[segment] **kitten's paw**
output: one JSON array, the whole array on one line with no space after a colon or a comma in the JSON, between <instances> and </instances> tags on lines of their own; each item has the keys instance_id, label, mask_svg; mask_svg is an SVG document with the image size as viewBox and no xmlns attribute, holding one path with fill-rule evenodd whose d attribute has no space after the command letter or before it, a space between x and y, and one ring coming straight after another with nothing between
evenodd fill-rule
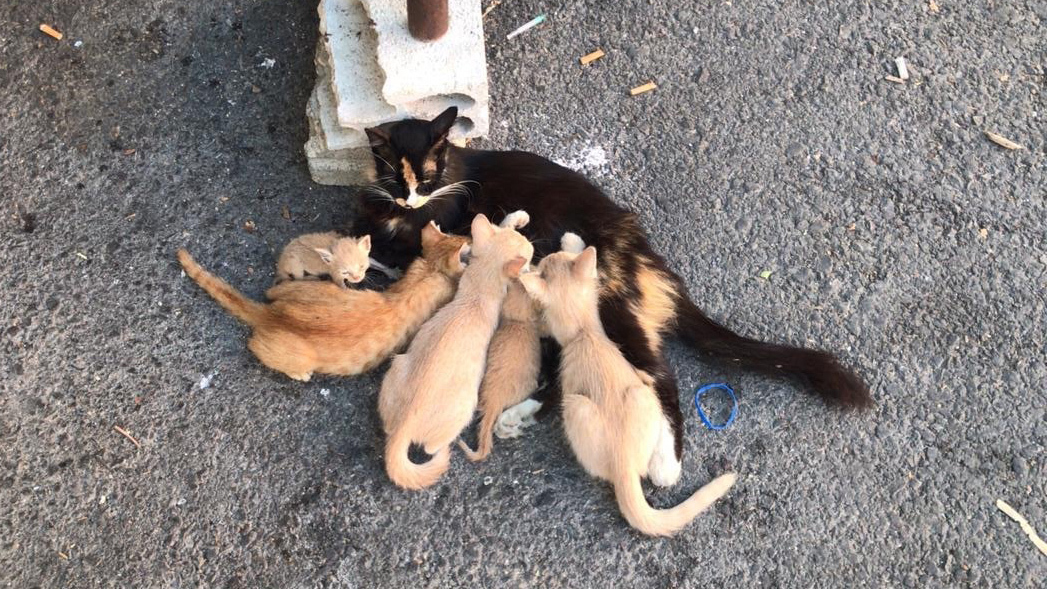
<instances>
[{"instance_id":1,"label":"kitten's paw","mask_svg":"<svg viewBox=\"0 0 1047 589\"><path fill-rule=\"evenodd\" d=\"M291 378L303 382L309 382L311 378L312 372L304 372L302 373L286 373Z\"/></svg>"},{"instance_id":2,"label":"kitten's paw","mask_svg":"<svg viewBox=\"0 0 1047 589\"><path fill-rule=\"evenodd\" d=\"M561 250L570 253L580 253L586 248L584 241L576 234L572 232L566 232L561 239Z\"/></svg>"},{"instance_id":3,"label":"kitten's paw","mask_svg":"<svg viewBox=\"0 0 1047 589\"><path fill-rule=\"evenodd\" d=\"M526 211L518 210L507 215L500 224L501 227L506 228L518 229L526 226L529 222L529 215Z\"/></svg>"},{"instance_id":4,"label":"kitten's paw","mask_svg":"<svg viewBox=\"0 0 1047 589\"><path fill-rule=\"evenodd\" d=\"M542 407L542 403L532 399L528 399L502 412L495 423L494 434L501 439L514 438L520 436L526 428L536 423L534 416Z\"/></svg>"}]
</instances>

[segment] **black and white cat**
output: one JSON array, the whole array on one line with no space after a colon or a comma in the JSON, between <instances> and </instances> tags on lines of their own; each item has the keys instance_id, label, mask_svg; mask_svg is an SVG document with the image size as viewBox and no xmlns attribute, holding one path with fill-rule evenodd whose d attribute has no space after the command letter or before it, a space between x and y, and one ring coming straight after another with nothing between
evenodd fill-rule
<instances>
[{"instance_id":1,"label":"black and white cat","mask_svg":"<svg viewBox=\"0 0 1047 589\"><path fill-rule=\"evenodd\" d=\"M535 261L557 250L564 232L574 232L599 251L599 314L607 334L632 365L654 377L660 404L670 424L676 458L681 458L683 425L677 386L662 351L663 336L676 335L701 352L765 373L796 376L828 402L845 407L867 407L873 403L867 388L861 379L828 352L763 342L742 336L706 316L690 299L683 282L652 249L634 213L622 208L580 174L532 153L516 151L490 151L461 148L448 143L447 136L458 114L453 106L431 121L408 119L368 129L378 180L365 190L363 208L353 233L371 235L379 261L401 267L420 254L420 229L433 220L446 231L468 233L470 220L481 212L497 223L508 213L521 209L530 212L530 223L520 231L535 245Z\"/></svg>"}]
</instances>

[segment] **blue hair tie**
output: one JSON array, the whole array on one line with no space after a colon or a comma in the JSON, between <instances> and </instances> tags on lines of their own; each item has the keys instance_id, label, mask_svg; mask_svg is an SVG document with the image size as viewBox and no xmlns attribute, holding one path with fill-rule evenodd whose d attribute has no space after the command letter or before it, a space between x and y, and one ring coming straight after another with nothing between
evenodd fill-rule
<instances>
[{"instance_id":1,"label":"blue hair tie","mask_svg":"<svg viewBox=\"0 0 1047 589\"><path fill-rule=\"evenodd\" d=\"M694 403L700 418L707 428L711 430L721 430L725 429L732 424L737 415L738 409L738 401L732 388L725 383L711 383L703 386L697 389L694 398ZM726 391L732 400L732 409L725 423L717 425L712 423L702 408L700 401L701 396L714 389L718 389Z\"/></svg>"}]
</instances>

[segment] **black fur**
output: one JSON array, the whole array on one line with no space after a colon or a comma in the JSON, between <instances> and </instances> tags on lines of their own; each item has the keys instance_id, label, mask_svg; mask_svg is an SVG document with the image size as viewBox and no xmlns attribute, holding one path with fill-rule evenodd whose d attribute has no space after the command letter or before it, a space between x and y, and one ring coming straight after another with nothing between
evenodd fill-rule
<instances>
[{"instance_id":1,"label":"black fur","mask_svg":"<svg viewBox=\"0 0 1047 589\"><path fill-rule=\"evenodd\" d=\"M353 234L371 234L375 244L372 251L379 261L403 267L420 253L419 230L432 219L446 231L468 234L472 216L481 212L497 223L508 213L522 208L530 214L530 223L520 231L534 243L536 260L559 249L560 238L567 230L577 233L586 244L596 246L601 272L621 278L615 289L605 288L600 300L600 316L609 337L619 346L630 363L654 376L659 400L675 431L677 456L682 452L683 421L677 386L658 344L648 340L632 307L642 298L636 279L641 266L663 273L675 287L676 319L665 327L663 335L675 334L703 352L765 372L798 376L829 402L848 407L866 407L872 402L864 382L826 352L761 342L738 335L708 317L689 299L682 281L652 249L634 214L620 207L583 176L535 154L515 151L486 151L454 147L447 143L447 120L457 113L452 108L430 123L413 119L389 124L368 131L376 157L376 168L386 194L365 199L364 212ZM406 158L416 170L428 158L439 159L439 182L425 186L431 192L455 182L464 182L462 193L409 210L393 202L403 195L403 179L391 180L387 176L396 174L400 158ZM542 394L548 396L559 389L548 387ZM391 220L396 220L396 231L389 230Z\"/></svg>"}]
</instances>

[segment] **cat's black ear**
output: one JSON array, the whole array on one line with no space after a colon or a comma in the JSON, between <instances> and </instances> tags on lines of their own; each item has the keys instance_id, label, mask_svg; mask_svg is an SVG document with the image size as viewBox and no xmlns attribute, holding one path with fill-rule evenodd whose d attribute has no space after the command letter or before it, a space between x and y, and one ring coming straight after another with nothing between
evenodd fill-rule
<instances>
[{"instance_id":1,"label":"cat's black ear","mask_svg":"<svg viewBox=\"0 0 1047 589\"><path fill-rule=\"evenodd\" d=\"M390 139L388 132L380 127L365 128L365 132L368 138L370 146L373 148L383 146L388 144Z\"/></svg>"},{"instance_id":2,"label":"cat's black ear","mask_svg":"<svg viewBox=\"0 0 1047 589\"><path fill-rule=\"evenodd\" d=\"M446 137L457 118L458 110L457 106L451 106L431 121L430 127L434 141Z\"/></svg>"}]
</instances>

